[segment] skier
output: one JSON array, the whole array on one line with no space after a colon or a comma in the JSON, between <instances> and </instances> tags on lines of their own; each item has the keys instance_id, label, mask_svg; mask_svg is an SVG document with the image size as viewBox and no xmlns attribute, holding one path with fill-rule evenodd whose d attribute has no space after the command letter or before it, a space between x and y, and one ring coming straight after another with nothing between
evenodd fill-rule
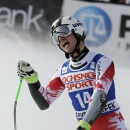
<instances>
[{"instance_id":1,"label":"skier","mask_svg":"<svg viewBox=\"0 0 130 130\"><path fill-rule=\"evenodd\" d=\"M58 46L65 54L65 56L68 60L59 67L46 87L43 87L40 83L37 72L32 68L28 62L21 60L18 63L17 72L19 77L23 77L26 81L28 85L31 94L34 100L41 110L48 109L51 104L60 96L65 89L67 89L70 97L72 101L72 104L74 108L78 122L77 130L117 130L121 129L122 130L126 130L125 126L124 119L120 111L120 107L116 101L115 90L114 77L115 73L114 64L112 60L104 55L95 53L91 51L86 47L84 43L85 35L85 30L81 22L75 18L71 16L63 16L54 21L51 28L51 33L54 43L58 45Z\"/></svg>"}]
</instances>

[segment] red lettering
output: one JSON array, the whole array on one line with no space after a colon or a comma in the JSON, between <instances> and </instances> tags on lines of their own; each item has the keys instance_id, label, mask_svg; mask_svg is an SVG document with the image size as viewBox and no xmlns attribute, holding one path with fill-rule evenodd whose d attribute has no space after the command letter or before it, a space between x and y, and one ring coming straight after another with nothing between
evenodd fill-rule
<instances>
[{"instance_id":1,"label":"red lettering","mask_svg":"<svg viewBox=\"0 0 130 130\"><path fill-rule=\"evenodd\" d=\"M87 78L87 73L83 73L85 74L81 74L81 79L83 79Z\"/></svg>"},{"instance_id":2,"label":"red lettering","mask_svg":"<svg viewBox=\"0 0 130 130\"><path fill-rule=\"evenodd\" d=\"M89 73L84 73L72 75L69 75L62 78L62 82L65 83L63 84L75 81L84 80L84 79L95 78L96 77L95 72L87 72Z\"/></svg>"},{"instance_id":3,"label":"red lettering","mask_svg":"<svg viewBox=\"0 0 130 130\"><path fill-rule=\"evenodd\" d=\"M82 86L80 82L75 84L75 88L81 88Z\"/></svg>"},{"instance_id":4,"label":"red lettering","mask_svg":"<svg viewBox=\"0 0 130 130\"><path fill-rule=\"evenodd\" d=\"M66 77L63 77L62 80L63 83L66 83Z\"/></svg>"},{"instance_id":5,"label":"red lettering","mask_svg":"<svg viewBox=\"0 0 130 130\"><path fill-rule=\"evenodd\" d=\"M75 89L86 88L84 87L88 88L86 87L92 87L93 85L93 80L89 80L85 81L74 83L67 84L66 87L68 91Z\"/></svg>"},{"instance_id":6,"label":"red lettering","mask_svg":"<svg viewBox=\"0 0 130 130\"><path fill-rule=\"evenodd\" d=\"M80 80L81 78L80 79L81 75L82 74L80 74L74 75L75 79L74 77L75 81L77 80Z\"/></svg>"},{"instance_id":7,"label":"red lettering","mask_svg":"<svg viewBox=\"0 0 130 130\"><path fill-rule=\"evenodd\" d=\"M83 88L86 87L86 82L84 80L82 83Z\"/></svg>"},{"instance_id":8,"label":"red lettering","mask_svg":"<svg viewBox=\"0 0 130 130\"><path fill-rule=\"evenodd\" d=\"M87 86L93 86L93 80L88 80L89 85Z\"/></svg>"},{"instance_id":9,"label":"red lettering","mask_svg":"<svg viewBox=\"0 0 130 130\"><path fill-rule=\"evenodd\" d=\"M67 82L71 82L72 80L72 75L71 75L67 77Z\"/></svg>"}]
</instances>

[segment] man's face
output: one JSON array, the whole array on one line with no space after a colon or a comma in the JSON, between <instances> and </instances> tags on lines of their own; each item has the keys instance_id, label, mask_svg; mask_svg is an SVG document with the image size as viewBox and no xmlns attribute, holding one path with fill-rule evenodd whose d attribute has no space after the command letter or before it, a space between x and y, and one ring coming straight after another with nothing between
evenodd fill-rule
<instances>
[{"instance_id":1,"label":"man's face","mask_svg":"<svg viewBox=\"0 0 130 130\"><path fill-rule=\"evenodd\" d=\"M59 41L59 45L61 49L67 53L72 53L74 51L76 44L76 39L73 34L72 32L69 36L64 37L60 36L58 37Z\"/></svg>"}]
</instances>

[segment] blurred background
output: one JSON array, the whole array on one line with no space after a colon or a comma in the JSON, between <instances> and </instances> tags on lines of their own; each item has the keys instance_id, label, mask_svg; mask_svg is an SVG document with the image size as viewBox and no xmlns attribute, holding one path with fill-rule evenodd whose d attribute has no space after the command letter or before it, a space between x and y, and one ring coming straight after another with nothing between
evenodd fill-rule
<instances>
[{"instance_id":1,"label":"blurred background","mask_svg":"<svg viewBox=\"0 0 130 130\"><path fill-rule=\"evenodd\" d=\"M13 114L14 104L16 94L19 82L19 79L17 75L17 64L19 60L24 60L29 62L32 66L38 73L41 84L45 87L58 67L64 62L66 61L64 54L53 42L50 34L50 30L52 22L59 17L65 15L69 15L73 16L78 19L82 22L85 28L86 32L86 36L85 43L89 49L98 53L102 53L109 57L114 61L116 70L115 81L117 100L121 107L121 111L125 119L127 130L130 130L130 126L129 122L130 116L130 105L129 101L130 97L130 85L129 81L130 77L130 11L130 0L60 0L36 0L38 1L30 0L22 0L24 1L16 0L0 0L0 62L1 60L0 69L0 77L1 81L0 88L0 123L1 121L0 128L2 130L13 130L14 124ZM77 126L77 121L66 90L61 96L48 110L42 111L38 108L32 99L25 81L23 81L22 87L20 93L17 106L17 130L41 130L45 129L49 130L51 129L55 130L59 129L66 130L75 130Z\"/></svg>"}]
</instances>

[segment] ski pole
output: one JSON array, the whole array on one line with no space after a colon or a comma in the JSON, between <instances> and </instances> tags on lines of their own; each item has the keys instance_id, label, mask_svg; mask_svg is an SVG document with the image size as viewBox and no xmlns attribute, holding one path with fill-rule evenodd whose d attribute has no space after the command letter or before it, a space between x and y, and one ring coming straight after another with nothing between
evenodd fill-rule
<instances>
[{"instance_id":1,"label":"ski pole","mask_svg":"<svg viewBox=\"0 0 130 130\"><path fill-rule=\"evenodd\" d=\"M19 95L22 84L23 79L24 78L20 77L20 80L18 88L15 99L14 106L14 130L17 130L16 121L16 108Z\"/></svg>"}]
</instances>

